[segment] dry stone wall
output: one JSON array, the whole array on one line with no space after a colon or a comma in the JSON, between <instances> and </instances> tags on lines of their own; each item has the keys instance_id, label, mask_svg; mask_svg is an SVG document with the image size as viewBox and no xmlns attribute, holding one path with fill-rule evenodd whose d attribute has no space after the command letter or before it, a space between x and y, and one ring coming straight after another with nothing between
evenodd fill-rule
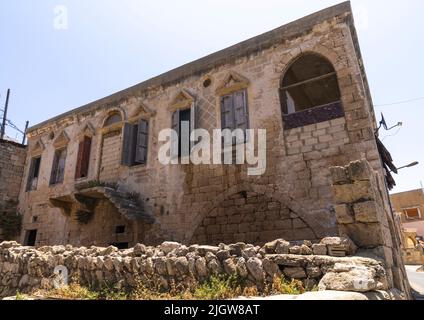
<instances>
[{"instance_id":1,"label":"dry stone wall","mask_svg":"<svg viewBox=\"0 0 424 320\"><path fill-rule=\"evenodd\" d=\"M355 245L347 238L327 238L316 244L306 241L302 244L292 244L281 239L268 243L262 247L242 243L214 246L193 245L188 247L175 242L165 242L155 248L139 244L129 250L119 250L112 246L105 248L96 247L86 248L76 248L69 245L36 248L24 247L14 242L4 242L0 244L0 297L12 296L18 292L29 293L41 288L48 289L61 282L54 270L61 270L63 275L68 273L68 279L77 279L81 284L99 289L107 285L112 285L119 289L136 287L139 281L150 288L166 290L175 284L184 288L208 279L212 275L225 274L238 276L247 286L255 286L261 291L277 277L284 276L288 279L299 279L310 289L318 284L319 290L333 290L363 292L391 289L382 263L373 259L353 256L339 257L342 251L346 254L355 252Z\"/></svg>"}]
</instances>

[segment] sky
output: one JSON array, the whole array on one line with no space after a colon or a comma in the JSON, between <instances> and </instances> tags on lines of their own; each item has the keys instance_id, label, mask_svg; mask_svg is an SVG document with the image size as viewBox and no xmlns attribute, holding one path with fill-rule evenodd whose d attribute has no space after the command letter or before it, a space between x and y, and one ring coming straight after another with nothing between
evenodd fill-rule
<instances>
[{"instance_id":1,"label":"sky","mask_svg":"<svg viewBox=\"0 0 424 320\"><path fill-rule=\"evenodd\" d=\"M7 88L11 89L8 118L23 130L27 119L31 126L57 115L111 94L196 59L270 30L296 19L341 2L341 0L206 0L152 1L130 0L16 0L0 2L0 108L3 109ZM404 126L380 134L398 167L417 161L422 164L415 167L402 170L395 177L397 185L393 193L420 188L420 181L424 181L424 146L421 127L424 119L424 99L401 104L387 105L393 103L424 97L423 85L424 63L423 54L424 0L351 0L364 62L377 116L382 112L389 126L402 122ZM20 140L22 135L8 127L7 135Z\"/></svg>"}]
</instances>

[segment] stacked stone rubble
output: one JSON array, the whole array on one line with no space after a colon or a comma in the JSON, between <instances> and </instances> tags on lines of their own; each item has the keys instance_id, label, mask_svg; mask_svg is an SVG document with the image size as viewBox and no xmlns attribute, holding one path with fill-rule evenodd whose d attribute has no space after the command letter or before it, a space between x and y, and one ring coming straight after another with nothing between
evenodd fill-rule
<instances>
[{"instance_id":1,"label":"stacked stone rubble","mask_svg":"<svg viewBox=\"0 0 424 320\"><path fill-rule=\"evenodd\" d=\"M207 280L213 275L237 275L246 286L255 286L261 291L277 277L285 276L288 280L295 279L301 280L308 289L318 285L321 290L334 290L364 292L389 289L385 271L381 263L370 258L352 257L334 257L326 255L330 251L328 247L335 244L341 246L347 243L345 239L331 238L331 244L327 245L328 239L324 239L321 243L313 244L308 241L301 245L294 245L282 240L277 240L260 247L242 243L214 246L193 245L188 247L175 242L165 242L155 248L139 244L129 250L119 250L114 247L102 248L98 247L84 248L65 246L41 247L37 249L22 246L14 242L3 242L0 246L0 297L13 296L16 292L29 293L42 288L51 289L58 277L54 274L55 267L65 266L71 281L77 280L83 285L96 288L112 285L121 289L136 287L140 282L149 288L166 290L174 285L184 288L189 288L194 284ZM350 245L345 249L354 250Z\"/></svg>"}]
</instances>

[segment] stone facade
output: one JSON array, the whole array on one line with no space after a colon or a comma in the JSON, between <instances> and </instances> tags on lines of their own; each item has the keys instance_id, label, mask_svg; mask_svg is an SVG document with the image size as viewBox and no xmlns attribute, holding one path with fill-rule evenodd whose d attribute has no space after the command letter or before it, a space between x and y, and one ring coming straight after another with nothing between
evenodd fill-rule
<instances>
[{"instance_id":1,"label":"stone facade","mask_svg":"<svg viewBox=\"0 0 424 320\"><path fill-rule=\"evenodd\" d=\"M360 249L367 250L368 254L377 256L384 261L388 277L390 287L394 286L405 292L410 292L409 285L402 255L402 243L400 226L396 221L396 217L390 207L388 198L389 196L385 182L372 168L366 160L349 163L348 167L331 167L335 204L334 208L339 228L340 235L349 237Z\"/></svg>"},{"instance_id":2,"label":"stone facade","mask_svg":"<svg viewBox=\"0 0 424 320\"><path fill-rule=\"evenodd\" d=\"M24 214L23 231L18 241L25 243L31 230L36 233L36 245L64 244L105 246L115 244L132 246L138 242L153 244L166 240L173 240L188 244L245 241L259 245L276 238L318 240L326 236L338 235L336 215L332 208L334 201L329 167L345 165L353 160L366 159L382 177L383 171L374 135L375 119L349 2L332 7L186 65L130 88L42 123L28 130L29 148L27 164L36 156L42 156L37 187L29 192L25 187L31 173L29 164L25 169L20 198L20 209ZM158 141L159 132L171 126L173 111L188 105L196 107L196 126L211 131L215 128L221 128L221 96L237 89L243 89L247 94L247 103L250 129L267 129L267 170L262 176L247 176L247 165L162 165L157 158L160 145ZM313 54L326 60L335 68L341 101L334 107L286 116L282 112L280 90L283 77L292 63L306 54ZM130 167L121 165L121 156L125 124L141 118L149 121L147 163ZM116 184L122 198L115 203L89 191L77 193L77 185L95 180ZM74 179L82 135L92 138L87 177ZM50 179L57 148L66 148L67 152L63 183L51 185ZM144 219L126 219L121 204L129 203L130 195L138 195L137 203L132 203L144 214ZM91 211L95 217L85 224L77 223L77 213ZM120 121L109 126L107 118L120 115Z\"/></svg>"},{"instance_id":3,"label":"stone facade","mask_svg":"<svg viewBox=\"0 0 424 320\"><path fill-rule=\"evenodd\" d=\"M11 213L12 214L17 213L18 198L20 193L21 185L21 178L23 174L27 152L26 146L17 143L5 140L0 140L0 211L0 215ZM5 239L0 224L0 242L4 240L11 240L9 239Z\"/></svg>"}]
</instances>

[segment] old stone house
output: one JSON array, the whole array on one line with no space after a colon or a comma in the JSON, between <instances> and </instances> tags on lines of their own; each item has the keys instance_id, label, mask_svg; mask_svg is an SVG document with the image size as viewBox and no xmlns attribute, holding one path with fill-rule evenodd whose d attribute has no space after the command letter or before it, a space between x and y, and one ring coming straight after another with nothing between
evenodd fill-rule
<instances>
[{"instance_id":1,"label":"old stone house","mask_svg":"<svg viewBox=\"0 0 424 320\"><path fill-rule=\"evenodd\" d=\"M24 217L20 242L30 245L69 244L84 246L113 244L124 249L138 242L155 243L165 239L189 243L204 243L213 244L238 242L261 243L278 238L289 240L315 240L339 233L334 206L330 166L346 166L351 161L366 159L384 182L385 173L374 135L376 122L350 5L346 2L311 15L185 65L132 87L38 124L28 130L28 151L19 200L19 208ZM199 127L210 132L217 128L267 129L267 164L265 174L256 176L247 175L247 165L180 164L165 166L158 161L159 133L164 128L179 128L182 120L189 120L191 129Z\"/></svg>"}]
</instances>

